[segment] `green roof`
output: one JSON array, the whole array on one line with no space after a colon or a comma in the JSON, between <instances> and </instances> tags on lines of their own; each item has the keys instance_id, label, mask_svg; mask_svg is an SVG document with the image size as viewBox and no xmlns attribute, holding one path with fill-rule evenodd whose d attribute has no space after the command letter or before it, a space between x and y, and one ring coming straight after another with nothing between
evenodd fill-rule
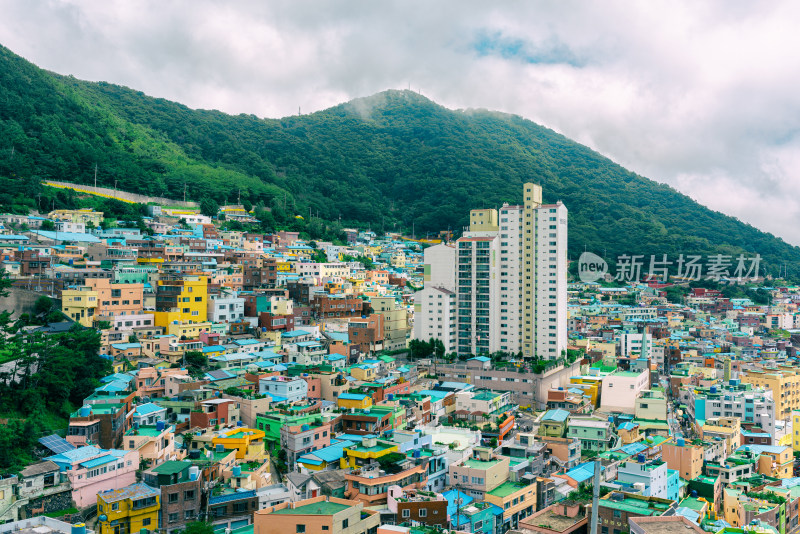
<instances>
[{"instance_id":1,"label":"green roof","mask_svg":"<svg viewBox=\"0 0 800 534\"><path fill-rule=\"evenodd\" d=\"M347 505L325 501L320 501L318 502L295 507L293 508L286 508L272 512L276 514L311 515L333 515L350 507Z\"/></svg>"},{"instance_id":2,"label":"green roof","mask_svg":"<svg viewBox=\"0 0 800 534\"><path fill-rule=\"evenodd\" d=\"M600 506L633 513L643 516L648 516L661 515L667 510L668 505L664 503L651 502L644 500L629 498L627 497L620 501L617 501L609 498L600 500L599 503Z\"/></svg>"},{"instance_id":3,"label":"green roof","mask_svg":"<svg viewBox=\"0 0 800 534\"><path fill-rule=\"evenodd\" d=\"M470 468L486 470L500 462L500 460L493 460L485 461L473 459L469 459L462 464Z\"/></svg>"},{"instance_id":4,"label":"green roof","mask_svg":"<svg viewBox=\"0 0 800 534\"><path fill-rule=\"evenodd\" d=\"M180 473L188 467L192 465L192 463L187 461L177 461L171 460L163 463L153 468L152 467L152 472L165 475L168 475Z\"/></svg>"},{"instance_id":5,"label":"green roof","mask_svg":"<svg viewBox=\"0 0 800 534\"><path fill-rule=\"evenodd\" d=\"M508 496L516 492L528 487L528 486L511 482L505 482L493 490L487 493L493 496L503 498Z\"/></svg>"}]
</instances>

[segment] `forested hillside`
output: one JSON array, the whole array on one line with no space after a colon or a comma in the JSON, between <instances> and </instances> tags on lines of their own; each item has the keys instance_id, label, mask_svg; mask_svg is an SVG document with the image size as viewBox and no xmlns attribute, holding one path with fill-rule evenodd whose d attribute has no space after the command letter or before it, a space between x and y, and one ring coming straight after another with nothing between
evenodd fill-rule
<instances>
[{"instance_id":1,"label":"forested hillside","mask_svg":"<svg viewBox=\"0 0 800 534\"><path fill-rule=\"evenodd\" d=\"M291 214L318 213L321 218L389 230L416 230L417 234L450 228L457 231L466 223L469 208L521 202L521 184L527 180L542 184L546 202L562 200L570 210L570 253L575 259L585 248L612 259L620 254L760 253L771 272L775 273L786 262L790 272L800 273L800 249L735 219L707 209L674 190L630 172L580 144L521 117L481 110L452 111L410 91L388 91L313 114L279 119L261 119L251 115L230 116L216 111L196 110L120 86L87 82L43 71L0 46L0 177L3 181L0 202L5 209L32 206L38 178L51 178L92 183L97 163L99 184L147 194L182 197L185 185L188 198L198 200L211 195L219 202L238 198Z\"/></svg>"}]
</instances>

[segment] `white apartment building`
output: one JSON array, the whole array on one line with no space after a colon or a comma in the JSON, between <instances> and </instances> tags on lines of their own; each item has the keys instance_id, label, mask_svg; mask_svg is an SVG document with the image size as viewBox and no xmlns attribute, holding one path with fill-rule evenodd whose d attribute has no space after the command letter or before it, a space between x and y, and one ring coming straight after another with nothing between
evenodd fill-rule
<instances>
[{"instance_id":1,"label":"white apartment building","mask_svg":"<svg viewBox=\"0 0 800 534\"><path fill-rule=\"evenodd\" d=\"M456 304L455 283L456 247L446 244L441 244L424 249L424 289L416 293L414 297L414 325L413 338L426 341L434 338L442 341L447 353L456 352Z\"/></svg>"},{"instance_id":2,"label":"white apartment building","mask_svg":"<svg viewBox=\"0 0 800 534\"><path fill-rule=\"evenodd\" d=\"M530 191L538 188L538 202L541 202L541 187L525 183L525 198L522 260L523 318L522 350L525 355L536 355L549 359L558 359L567 347L567 259L568 215L567 208L560 202L549 205L539 205Z\"/></svg>"},{"instance_id":3,"label":"white apartment building","mask_svg":"<svg viewBox=\"0 0 800 534\"><path fill-rule=\"evenodd\" d=\"M454 246L447 244L440 244L425 249L424 254L424 281L425 287L440 287L451 291L455 291L455 271L456 249Z\"/></svg>"},{"instance_id":4,"label":"white apartment building","mask_svg":"<svg viewBox=\"0 0 800 534\"><path fill-rule=\"evenodd\" d=\"M415 294L414 337L416 339L427 341L433 338L441 340L448 354L456 351L456 295L453 291L439 287L426 287Z\"/></svg>"},{"instance_id":5,"label":"white apartment building","mask_svg":"<svg viewBox=\"0 0 800 534\"><path fill-rule=\"evenodd\" d=\"M208 320L215 323L229 322L238 322L244 320L244 298L236 296L236 294L229 293L217 295L210 295L207 302L207 314Z\"/></svg>"},{"instance_id":6,"label":"white apartment building","mask_svg":"<svg viewBox=\"0 0 800 534\"><path fill-rule=\"evenodd\" d=\"M634 333L626 332L619 335L620 348L620 352L623 357L629 357L632 353L636 353L645 358L651 358L653 345L652 334ZM661 354L661 359L663 363L663 348ZM646 342L643 348L643 340Z\"/></svg>"}]
</instances>

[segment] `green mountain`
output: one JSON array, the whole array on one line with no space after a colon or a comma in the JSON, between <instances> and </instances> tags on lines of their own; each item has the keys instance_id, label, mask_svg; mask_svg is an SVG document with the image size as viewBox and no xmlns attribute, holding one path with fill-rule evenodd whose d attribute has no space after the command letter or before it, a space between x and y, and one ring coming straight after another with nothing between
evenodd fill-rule
<instances>
[{"instance_id":1,"label":"green mountain","mask_svg":"<svg viewBox=\"0 0 800 534\"><path fill-rule=\"evenodd\" d=\"M216 111L198 110L105 82L91 83L44 71L0 46L0 204L6 208L30 205L41 177L93 184L96 163L99 183L135 192L181 198L186 186L188 199L214 198L219 203L239 197L289 215L313 213L326 220L390 230L415 230L418 235L450 228L458 232L467 222L468 209L521 203L521 185L528 180L542 184L546 202L563 201L570 210L570 254L573 259L586 249L612 259L622 254L666 254L674 262L679 254L760 254L772 275L785 263L791 272L800 273L800 249L742 222L706 208L669 187L634 174L588 148L521 117L483 110L449 110L410 91L387 91L312 114L265 120L251 115L232 116Z\"/></svg>"}]
</instances>

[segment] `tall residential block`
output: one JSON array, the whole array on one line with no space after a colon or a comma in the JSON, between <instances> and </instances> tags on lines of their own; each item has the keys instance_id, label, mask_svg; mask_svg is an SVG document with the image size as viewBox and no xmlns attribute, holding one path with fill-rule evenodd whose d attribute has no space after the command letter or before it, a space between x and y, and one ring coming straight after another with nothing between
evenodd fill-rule
<instances>
[{"instance_id":1,"label":"tall residential block","mask_svg":"<svg viewBox=\"0 0 800 534\"><path fill-rule=\"evenodd\" d=\"M524 204L520 206L503 205L500 210L480 209L470 211L470 226L457 242L455 267L456 297L457 351L461 354L481 354L500 351L554 359L560 357L567 343L567 208L561 203L543 205L541 186L524 184Z\"/></svg>"}]
</instances>

